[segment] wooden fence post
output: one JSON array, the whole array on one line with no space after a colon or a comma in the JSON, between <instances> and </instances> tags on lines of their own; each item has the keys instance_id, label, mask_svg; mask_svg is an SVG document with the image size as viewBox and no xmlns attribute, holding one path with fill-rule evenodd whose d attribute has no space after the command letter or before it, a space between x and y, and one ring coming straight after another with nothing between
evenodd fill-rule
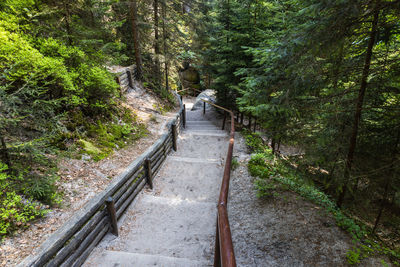
<instances>
[{"instance_id":1,"label":"wooden fence post","mask_svg":"<svg viewBox=\"0 0 400 267\"><path fill-rule=\"evenodd\" d=\"M226 111L224 111L224 117L222 125L222 130L224 130L226 121L227 115Z\"/></svg>"},{"instance_id":2,"label":"wooden fence post","mask_svg":"<svg viewBox=\"0 0 400 267\"><path fill-rule=\"evenodd\" d=\"M133 84L131 72L130 70L126 70L126 74L128 79L128 86L131 88L133 88Z\"/></svg>"},{"instance_id":3,"label":"wooden fence post","mask_svg":"<svg viewBox=\"0 0 400 267\"><path fill-rule=\"evenodd\" d=\"M186 128L186 107L184 103L183 108L183 113L181 114L183 114L182 118L183 116L183 122L182 120L183 124L183 128Z\"/></svg>"},{"instance_id":4,"label":"wooden fence post","mask_svg":"<svg viewBox=\"0 0 400 267\"><path fill-rule=\"evenodd\" d=\"M115 79L116 82L119 86L119 92L121 98L123 94L122 88L120 84L120 81L119 76L116 76Z\"/></svg>"},{"instance_id":5,"label":"wooden fence post","mask_svg":"<svg viewBox=\"0 0 400 267\"><path fill-rule=\"evenodd\" d=\"M153 190L153 185L152 178L153 180L151 166L151 161L148 157L145 161L145 166L147 174L147 182L151 190L152 188Z\"/></svg>"},{"instance_id":6,"label":"wooden fence post","mask_svg":"<svg viewBox=\"0 0 400 267\"><path fill-rule=\"evenodd\" d=\"M219 237L218 214L217 216L216 231L215 238L215 242L214 259L214 267L220 267L221 265L220 246Z\"/></svg>"},{"instance_id":7,"label":"wooden fence post","mask_svg":"<svg viewBox=\"0 0 400 267\"><path fill-rule=\"evenodd\" d=\"M110 197L106 200L106 204L108 212L110 217L110 221L112 229L111 233L112 232L115 236L118 236L118 229L116 212L115 207L114 201L112 197Z\"/></svg>"},{"instance_id":8,"label":"wooden fence post","mask_svg":"<svg viewBox=\"0 0 400 267\"><path fill-rule=\"evenodd\" d=\"M243 118L244 120L243 116L244 118L244 113L241 113L240 116L240 124L243 124Z\"/></svg>"},{"instance_id":9,"label":"wooden fence post","mask_svg":"<svg viewBox=\"0 0 400 267\"><path fill-rule=\"evenodd\" d=\"M256 132L256 127L257 121L255 118L253 128L253 132Z\"/></svg>"},{"instance_id":10,"label":"wooden fence post","mask_svg":"<svg viewBox=\"0 0 400 267\"><path fill-rule=\"evenodd\" d=\"M177 151L177 128L175 123L173 124L172 125L172 135L173 147L174 151Z\"/></svg>"}]
</instances>

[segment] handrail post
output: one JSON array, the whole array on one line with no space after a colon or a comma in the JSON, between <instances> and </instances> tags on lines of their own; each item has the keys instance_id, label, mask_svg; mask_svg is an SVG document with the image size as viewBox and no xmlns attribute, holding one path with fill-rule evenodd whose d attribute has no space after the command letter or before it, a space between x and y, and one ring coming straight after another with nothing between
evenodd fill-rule
<instances>
[{"instance_id":1,"label":"handrail post","mask_svg":"<svg viewBox=\"0 0 400 267\"><path fill-rule=\"evenodd\" d=\"M206 102L203 102L203 116L206 112Z\"/></svg>"},{"instance_id":2,"label":"handrail post","mask_svg":"<svg viewBox=\"0 0 400 267\"><path fill-rule=\"evenodd\" d=\"M177 130L176 123L172 124L172 135L173 147L174 151L177 151Z\"/></svg>"},{"instance_id":3,"label":"handrail post","mask_svg":"<svg viewBox=\"0 0 400 267\"><path fill-rule=\"evenodd\" d=\"M218 216L217 214L216 227L215 242L214 259L214 267L220 267L221 265L221 257L220 250L219 233L219 227Z\"/></svg>"},{"instance_id":4,"label":"handrail post","mask_svg":"<svg viewBox=\"0 0 400 267\"><path fill-rule=\"evenodd\" d=\"M227 115L226 111L224 111L224 117L222 125L222 130L224 130L226 121Z\"/></svg>"},{"instance_id":5,"label":"handrail post","mask_svg":"<svg viewBox=\"0 0 400 267\"><path fill-rule=\"evenodd\" d=\"M151 190L152 188L153 190L152 174L151 165L151 161L148 157L145 161L145 166L147 174L147 182Z\"/></svg>"},{"instance_id":6,"label":"handrail post","mask_svg":"<svg viewBox=\"0 0 400 267\"><path fill-rule=\"evenodd\" d=\"M183 111L182 115L184 116L182 116L183 120L183 128L186 128L186 106L184 103L183 107Z\"/></svg>"},{"instance_id":7,"label":"handrail post","mask_svg":"<svg viewBox=\"0 0 400 267\"><path fill-rule=\"evenodd\" d=\"M110 221L112 230L111 232L116 236L118 236L118 231L117 218L116 214L115 205L114 201L112 197L110 197L106 200L106 204L108 212L110 217Z\"/></svg>"},{"instance_id":8,"label":"handrail post","mask_svg":"<svg viewBox=\"0 0 400 267\"><path fill-rule=\"evenodd\" d=\"M243 116L244 118L244 114L242 111L240 118L240 124L243 124L243 118L244 120Z\"/></svg>"}]
</instances>

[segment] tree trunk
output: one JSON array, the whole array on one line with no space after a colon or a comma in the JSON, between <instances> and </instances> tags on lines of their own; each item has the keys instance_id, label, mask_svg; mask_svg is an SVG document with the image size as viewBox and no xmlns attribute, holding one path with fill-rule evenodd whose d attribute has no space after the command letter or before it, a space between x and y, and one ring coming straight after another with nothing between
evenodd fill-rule
<instances>
[{"instance_id":1,"label":"tree trunk","mask_svg":"<svg viewBox=\"0 0 400 267\"><path fill-rule=\"evenodd\" d=\"M380 209L376 218L374 226L372 232L373 233L375 232L380 221L384 208L385 203L388 198L388 194L391 182L394 177L395 173L395 163L398 152L398 145L400 141L400 128L397 133L397 137L391 154L391 161L389 169L390 173L388 174L386 179L383 197Z\"/></svg>"},{"instance_id":2,"label":"tree trunk","mask_svg":"<svg viewBox=\"0 0 400 267\"><path fill-rule=\"evenodd\" d=\"M153 2L154 12L154 37L155 35L154 46L155 58L156 78L157 86L161 86L161 79L160 62L159 57L160 53L159 38L159 26L158 7L158 0L154 0Z\"/></svg>"},{"instance_id":3,"label":"tree trunk","mask_svg":"<svg viewBox=\"0 0 400 267\"><path fill-rule=\"evenodd\" d=\"M130 11L132 26L132 30L134 45L135 54L136 68L136 79L141 80L142 80L142 62L140 48L139 31L137 25L137 2L136 0L132 0L130 3Z\"/></svg>"},{"instance_id":4,"label":"tree trunk","mask_svg":"<svg viewBox=\"0 0 400 267\"><path fill-rule=\"evenodd\" d=\"M351 135L350 139L349 146L344 172L344 181L342 189L337 201L337 206L340 207L342 206L344 198L347 192L347 188L350 180L350 174L352 167L354 159L354 154L356 146L359 124L361 117L362 110L365 93L367 86L367 81L369 74L370 67L373 49L377 32L377 29L379 17L379 4L380 0L376 0L375 4L373 17L372 28L370 34L370 38L368 44L364 66L361 79L361 83L358 96Z\"/></svg>"},{"instance_id":5,"label":"tree trunk","mask_svg":"<svg viewBox=\"0 0 400 267\"><path fill-rule=\"evenodd\" d=\"M7 148L5 140L3 136L0 136L1 146L1 154L4 161L8 166L10 170L11 167L11 162L9 154Z\"/></svg>"},{"instance_id":6,"label":"tree trunk","mask_svg":"<svg viewBox=\"0 0 400 267\"><path fill-rule=\"evenodd\" d=\"M273 136L271 140L271 142L272 154L275 154L275 137Z\"/></svg>"},{"instance_id":7,"label":"tree trunk","mask_svg":"<svg viewBox=\"0 0 400 267\"><path fill-rule=\"evenodd\" d=\"M70 23L70 14L69 5L67 1L65 3L64 1L65 15L65 24L67 35L67 37L68 45L72 45L72 33Z\"/></svg>"},{"instance_id":8,"label":"tree trunk","mask_svg":"<svg viewBox=\"0 0 400 267\"><path fill-rule=\"evenodd\" d=\"M165 90L168 91L169 91L169 78L168 61L167 56L168 52L167 45L167 34L165 25L165 21L167 18L166 8L166 4L165 2L161 5L162 11L161 9L162 15L162 20L163 40L163 46L164 62L165 82Z\"/></svg>"}]
</instances>

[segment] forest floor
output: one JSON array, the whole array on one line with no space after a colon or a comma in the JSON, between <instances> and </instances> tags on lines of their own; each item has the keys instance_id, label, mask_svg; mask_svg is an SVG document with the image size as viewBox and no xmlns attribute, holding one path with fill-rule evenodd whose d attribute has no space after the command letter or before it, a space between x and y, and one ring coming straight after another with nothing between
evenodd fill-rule
<instances>
[{"instance_id":1,"label":"forest floor","mask_svg":"<svg viewBox=\"0 0 400 267\"><path fill-rule=\"evenodd\" d=\"M165 103L153 94L135 84L134 89L127 92L125 98L124 105L132 110L138 117L139 122L144 123L148 132L146 136L119 150L115 150L113 154L97 162L90 160L65 158L61 159L58 165L60 178L57 183L59 188L63 195L63 201L60 207L52 209L45 217L31 223L30 228L19 230L14 235L4 239L0 246L0 266L15 266L27 256L35 252L43 242L77 211L83 207L91 198L106 188L113 178L124 171L131 162L132 162L157 140L162 135L165 130L166 123L176 114L178 109L166 112L164 106Z\"/></svg>"},{"instance_id":2,"label":"forest floor","mask_svg":"<svg viewBox=\"0 0 400 267\"><path fill-rule=\"evenodd\" d=\"M272 196L266 197L256 197L257 191L254 185L255 178L250 175L247 168L248 163L251 157L242 134L237 134L235 138L234 156L239 163L238 167L232 172L228 210L230 218L231 229L238 266L349 266L346 254L354 245L351 236L336 225L335 219L322 208L305 199L292 191L278 188ZM381 262L382 258L372 258L363 259L359 266L382 266ZM290 153L296 149L284 150L283 146L281 153Z\"/></svg>"}]
</instances>

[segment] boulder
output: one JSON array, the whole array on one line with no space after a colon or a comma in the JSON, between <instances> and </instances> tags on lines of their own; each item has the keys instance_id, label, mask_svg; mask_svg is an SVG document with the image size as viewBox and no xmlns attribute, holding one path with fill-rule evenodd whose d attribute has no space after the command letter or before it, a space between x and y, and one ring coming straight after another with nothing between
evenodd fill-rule
<instances>
[{"instance_id":1,"label":"boulder","mask_svg":"<svg viewBox=\"0 0 400 267\"><path fill-rule=\"evenodd\" d=\"M216 91L211 89L208 89L204 91L197 96L195 103L192 108L192 110L197 110L202 108L203 106L203 101L200 100L203 99L204 99L213 103L217 102L216 101L215 94L216 96ZM207 102L206 104L206 108L207 110L211 109L211 104L210 106Z\"/></svg>"},{"instance_id":2,"label":"boulder","mask_svg":"<svg viewBox=\"0 0 400 267\"><path fill-rule=\"evenodd\" d=\"M180 69L179 73L179 77L182 84L182 89L186 89L187 93L193 95L194 95L201 90L200 79L200 75L198 71L195 68L188 65L185 69Z\"/></svg>"},{"instance_id":3,"label":"boulder","mask_svg":"<svg viewBox=\"0 0 400 267\"><path fill-rule=\"evenodd\" d=\"M198 71L194 68L192 67L188 67L187 69L181 72L182 73L182 77L184 81L189 82L195 84L199 84L200 82L200 75Z\"/></svg>"}]
</instances>

